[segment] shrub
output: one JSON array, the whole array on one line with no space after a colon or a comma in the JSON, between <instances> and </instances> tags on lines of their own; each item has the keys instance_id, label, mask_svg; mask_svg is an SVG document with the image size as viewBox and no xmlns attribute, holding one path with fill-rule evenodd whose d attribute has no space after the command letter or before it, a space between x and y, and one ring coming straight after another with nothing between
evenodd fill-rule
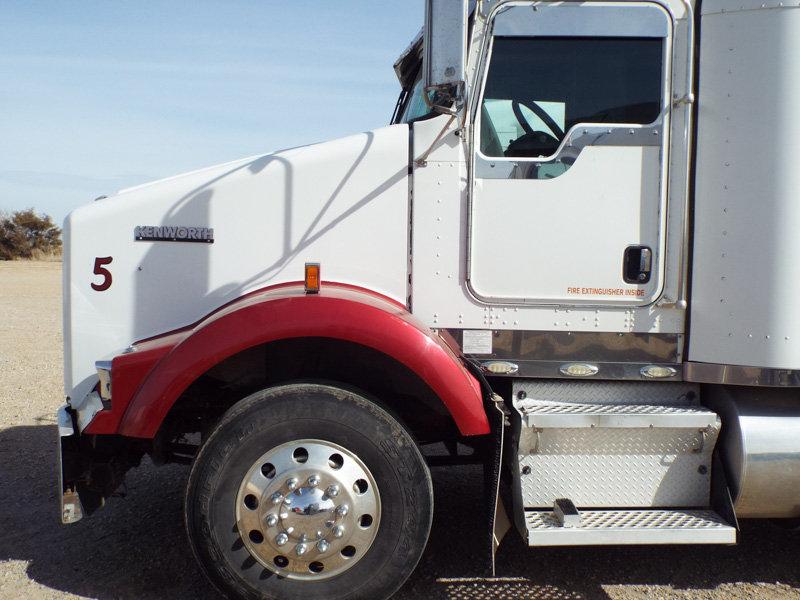
<instances>
[{"instance_id":1,"label":"shrub","mask_svg":"<svg viewBox=\"0 0 800 600\"><path fill-rule=\"evenodd\" d=\"M15 212L10 215L0 215L0 260L31 259L41 259L60 255L62 247L61 234L61 229L55 226L50 216L46 215L39 215L32 208Z\"/></svg>"}]
</instances>

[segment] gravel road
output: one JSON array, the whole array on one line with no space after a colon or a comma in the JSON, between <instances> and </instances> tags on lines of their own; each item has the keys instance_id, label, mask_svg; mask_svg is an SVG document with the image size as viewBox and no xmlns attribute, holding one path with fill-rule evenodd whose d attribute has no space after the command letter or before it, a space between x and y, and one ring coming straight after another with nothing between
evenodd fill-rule
<instances>
[{"instance_id":1,"label":"gravel road","mask_svg":"<svg viewBox=\"0 0 800 600\"><path fill-rule=\"evenodd\" d=\"M0 598L206 599L219 598L201 576L188 552L181 520L181 501L187 473L183 466L156 468L148 463L129 474L124 495L112 499L102 511L70 527L59 526L56 491L54 412L62 401L61 270L58 263L0 263L0 536ZM471 467L434 469L437 508L430 544L415 573L395 598L402 600L576 599L607 598L619 599L800 598L799 533L788 532L766 523L744 523L739 547L672 547L528 550L512 531L498 553L498 578L482 578L479 500L482 493L481 472Z\"/></svg>"}]
</instances>

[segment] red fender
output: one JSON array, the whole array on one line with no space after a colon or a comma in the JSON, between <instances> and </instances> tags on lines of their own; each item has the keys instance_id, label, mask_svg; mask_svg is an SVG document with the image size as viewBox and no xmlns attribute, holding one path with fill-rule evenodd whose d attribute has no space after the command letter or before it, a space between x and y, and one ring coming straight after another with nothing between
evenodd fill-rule
<instances>
[{"instance_id":1,"label":"red fender","mask_svg":"<svg viewBox=\"0 0 800 600\"><path fill-rule=\"evenodd\" d=\"M489 426L483 403L480 385L440 337L415 319L403 306L379 295L356 288L328 283L319 294L305 294L301 284L269 289L246 296L213 313L191 328L138 344L137 351L115 358L112 365L112 414L99 413L87 429L87 433L111 433L110 428L127 437L153 438L176 400L197 378L219 362L246 349L272 341L302 337L327 337L351 342L371 348L392 357L418 375L441 398L463 436L489 434ZM154 365L142 381L142 370L145 363Z\"/></svg>"}]
</instances>

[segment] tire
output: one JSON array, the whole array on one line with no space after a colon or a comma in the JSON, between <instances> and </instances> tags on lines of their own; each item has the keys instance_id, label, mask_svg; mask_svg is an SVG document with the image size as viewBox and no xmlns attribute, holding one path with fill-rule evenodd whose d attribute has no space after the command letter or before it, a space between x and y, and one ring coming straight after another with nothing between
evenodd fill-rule
<instances>
[{"instance_id":1,"label":"tire","mask_svg":"<svg viewBox=\"0 0 800 600\"><path fill-rule=\"evenodd\" d=\"M429 469L410 434L383 409L354 392L319 384L293 384L265 389L242 400L229 410L197 455L189 476L185 504L185 520L190 546L202 569L213 585L230 598L289 600L377 600L391 596L415 569L427 542L433 515L433 492Z\"/></svg>"}]
</instances>

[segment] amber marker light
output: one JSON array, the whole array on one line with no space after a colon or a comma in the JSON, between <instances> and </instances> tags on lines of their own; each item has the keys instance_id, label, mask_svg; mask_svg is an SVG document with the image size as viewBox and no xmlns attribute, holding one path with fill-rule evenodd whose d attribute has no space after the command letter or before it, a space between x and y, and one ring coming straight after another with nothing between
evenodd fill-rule
<instances>
[{"instance_id":1,"label":"amber marker light","mask_svg":"<svg viewBox=\"0 0 800 600\"><path fill-rule=\"evenodd\" d=\"M560 371L562 374L574 377L587 377L595 375L598 373L599 369L596 365L585 363L570 363L561 366Z\"/></svg>"},{"instance_id":2,"label":"amber marker light","mask_svg":"<svg viewBox=\"0 0 800 600\"><path fill-rule=\"evenodd\" d=\"M320 263L305 263L305 279L304 277L305 291L308 294L315 294L319 292L320 286Z\"/></svg>"}]
</instances>

